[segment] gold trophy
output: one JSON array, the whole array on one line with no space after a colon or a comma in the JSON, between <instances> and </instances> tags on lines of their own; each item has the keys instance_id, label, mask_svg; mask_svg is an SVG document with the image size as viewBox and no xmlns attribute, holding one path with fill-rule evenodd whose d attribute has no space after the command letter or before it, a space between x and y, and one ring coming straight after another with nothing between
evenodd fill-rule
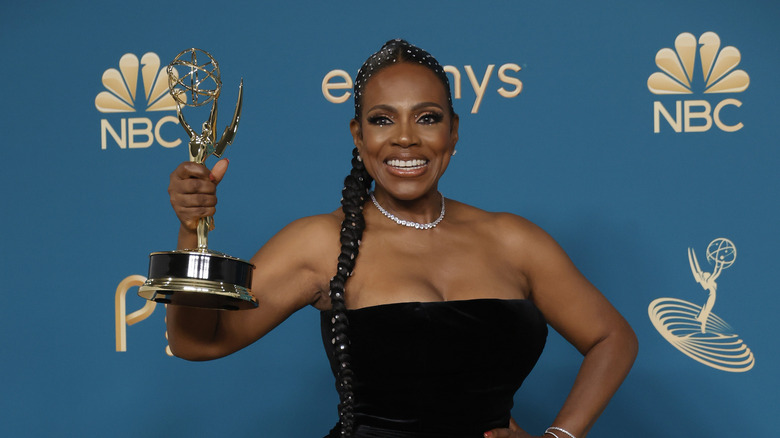
<instances>
[{"instance_id":1,"label":"gold trophy","mask_svg":"<svg viewBox=\"0 0 780 438\"><path fill-rule=\"evenodd\" d=\"M160 303L229 310L247 309L257 307L257 301L251 294L252 273L254 266L249 262L207 249L207 233L214 228L213 217L200 218L197 228L197 249L191 249L151 253L148 280L140 287L138 293L141 297ZM240 84L238 98L233 119L219 140L216 139L217 103L222 86L218 64L209 53L199 49L192 48L179 53L167 68L170 94L177 103L178 119L189 136L189 157L191 162L202 163L211 155L221 157L227 145L232 144L239 121L242 105L243 79ZM208 119L202 126L202 132L198 135L185 120L182 113L182 106L197 107L211 103L211 108ZM180 76L176 66L189 70L186 74ZM198 56L205 61L199 64Z\"/></svg>"}]
</instances>

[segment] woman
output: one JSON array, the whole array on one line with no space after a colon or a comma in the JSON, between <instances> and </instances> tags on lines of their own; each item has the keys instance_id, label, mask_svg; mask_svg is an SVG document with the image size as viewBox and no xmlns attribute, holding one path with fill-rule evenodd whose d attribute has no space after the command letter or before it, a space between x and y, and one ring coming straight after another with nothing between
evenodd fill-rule
<instances>
[{"instance_id":1,"label":"woman","mask_svg":"<svg viewBox=\"0 0 780 438\"><path fill-rule=\"evenodd\" d=\"M637 341L627 322L579 272L552 238L527 220L511 214L487 212L443 197L436 188L454 152L458 137L458 117L453 111L448 80L442 68L428 53L401 40L391 40L363 64L355 82L355 118L349 123L354 143L352 173L346 178L341 211L296 220L273 237L251 258L256 267L252 289L260 307L250 311L228 312L169 306L167 320L170 346L175 355L195 361L223 357L256 341L297 310L309 304L321 310L324 342L338 383L340 422L329 436L426 438L443 437L532 437L511 420L512 397L537 360L545 342L548 322L585 356L573 388L552 425L544 434L547 438L584 437L627 374L636 355ZM185 162L172 173L169 194L180 223L179 248L195 247L197 219L215 213L216 187L226 173L227 161L222 159L211 169Z\"/></svg>"}]
</instances>

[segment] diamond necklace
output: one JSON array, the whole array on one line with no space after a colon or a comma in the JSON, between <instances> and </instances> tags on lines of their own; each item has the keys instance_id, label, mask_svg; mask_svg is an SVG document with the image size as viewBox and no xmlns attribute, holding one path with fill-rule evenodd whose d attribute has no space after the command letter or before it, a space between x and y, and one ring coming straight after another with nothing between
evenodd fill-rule
<instances>
[{"instance_id":1,"label":"diamond necklace","mask_svg":"<svg viewBox=\"0 0 780 438\"><path fill-rule=\"evenodd\" d=\"M443 220L445 213L445 204L444 197L439 193L441 197L441 212L438 218L432 222L424 224L400 219L396 216L386 210L379 204L374 195L373 191L369 193L373 203L380 212L388 218L400 225L418 229L426 230L434 228Z\"/></svg>"}]
</instances>

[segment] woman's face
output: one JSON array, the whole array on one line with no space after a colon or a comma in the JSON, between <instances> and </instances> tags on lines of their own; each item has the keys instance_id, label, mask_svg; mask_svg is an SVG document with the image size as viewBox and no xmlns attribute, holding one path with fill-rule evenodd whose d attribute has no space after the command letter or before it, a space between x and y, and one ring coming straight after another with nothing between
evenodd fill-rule
<instances>
[{"instance_id":1,"label":"woman's face","mask_svg":"<svg viewBox=\"0 0 780 438\"><path fill-rule=\"evenodd\" d=\"M432 71L415 63L402 63L385 68L372 76L363 89L362 113L359 122L354 120L350 124L353 139L368 172L375 180L377 194L386 194L400 200L414 200L436 192L438 181L445 171L458 139L458 117L450 114L448 99L444 86Z\"/></svg>"}]
</instances>

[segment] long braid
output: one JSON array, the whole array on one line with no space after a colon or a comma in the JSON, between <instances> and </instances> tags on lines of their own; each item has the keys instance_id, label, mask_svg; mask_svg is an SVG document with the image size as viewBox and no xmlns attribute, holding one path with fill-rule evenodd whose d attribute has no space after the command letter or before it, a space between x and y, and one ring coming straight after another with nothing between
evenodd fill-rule
<instances>
[{"instance_id":1,"label":"long braid","mask_svg":"<svg viewBox=\"0 0 780 438\"><path fill-rule=\"evenodd\" d=\"M340 236L341 250L338 260L337 272L330 282L330 295L332 306L332 342L334 346L334 355L338 364L337 389L340 397L339 412L339 419L341 427L341 437L352 437L354 414L354 395L352 391L352 376L349 335L348 334L349 322L347 318L344 298L346 281L353 272L365 224L363 214L363 206L366 202L372 181L360 158L356 147L352 153L352 170L345 179L341 202L344 215Z\"/></svg>"}]
</instances>

